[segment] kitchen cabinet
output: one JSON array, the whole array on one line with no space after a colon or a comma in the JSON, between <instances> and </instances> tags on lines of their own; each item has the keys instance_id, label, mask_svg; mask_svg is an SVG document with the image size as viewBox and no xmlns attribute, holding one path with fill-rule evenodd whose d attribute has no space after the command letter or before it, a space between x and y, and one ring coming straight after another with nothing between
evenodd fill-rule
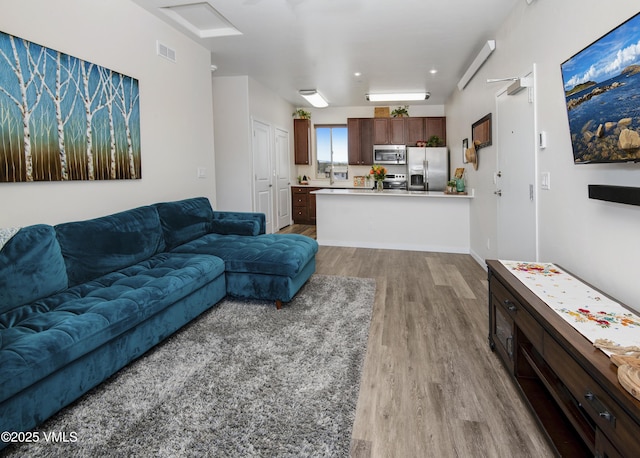
<instances>
[{"instance_id":1,"label":"kitchen cabinet","mask_svg":"<svg viewBox=\"0 0 640 458\"><path fill-rule=\"evenodd\" d=\"M446 146L446 117L405 117L401 118L373 118L373 137L372 144L403 144L409 146L416 146L417 141L427 141L431 136L436 135L441 139L441 144L437 146Z\"/></svg>"},{"instance_id":2,"label":"kitchen cabinet","mask_svg":"<svg viewBox=\"0 0 640 458\"><path fill-rule=\"evenodd\" d=\"M292 197L293 221L297 224L316 224L316 199L315 194L311 194L311 192L321 188L302 186L294 186L291 193Z\"/></svg>"},{"instance_id":3,"label":"kitchen cabinet","mask_svg":"<svg viewBox=\"0 0 640 458\"><path fill-rule=\"evenodd\" d=\"M373 144L379 145L386 144L405 144L405 118L373 118Z\"/></svg>"},{"instance_id":4,"label":"kitchen cabinet","mask_svg":"<svg viewBox=\"0 0 640 458\"><path fill-rule=\"evenodd\" d=\"M596 456L601 457L640 456L640 402L622 387L617 378L617 368L604 353L597 349L575 329L520 281L499 261L487 260L489 287L489 344L505 365L509 377L513 379L560 456Z\"/></svg>"},{"instance_id":5,"label":"kitchen cabinet","mask_svg":"<svg viewBox=\"0 0 640 458\"><path fill-rule=\"evenodd\" d=\"M371 165L373 162L373 118L350 118L347 120L348 134L348 161L349 165Z\"/></svg>"},{"instance_id":6,"label":"kitchen cabinet","mask_svg":"<svg viewBox=\"0 0 640 458\"><path fill-rule=\"evenodd\" d=\"M425 136L426 120L428 118L417 117L409 117L404 120L405 136L406 146L416 146L417 141L425 141L429 138Z\"/></svg>"},{"instance_id":7,"label":"kitchen cabinet","mask_svg":"<svg viewBox=\"0 0 640 458\"><path fill-rule=\"evenodd\" d=\"M441 139L441 144L437 146L446 146L446 117L424 117L425 123L425 136L424 140L428 140L431 136L436 135Z\"/></svg>"},{"instance_id":8,"label":"kitchen cabinet","mask_svg":"<svg viewBox=\"0 0 640 458\"><path fill-rule=\"evenodd\" d=\"M296 165L308 165L310 162L310 119L294 119L294 160Z\"/></svg>"}]
</instances>

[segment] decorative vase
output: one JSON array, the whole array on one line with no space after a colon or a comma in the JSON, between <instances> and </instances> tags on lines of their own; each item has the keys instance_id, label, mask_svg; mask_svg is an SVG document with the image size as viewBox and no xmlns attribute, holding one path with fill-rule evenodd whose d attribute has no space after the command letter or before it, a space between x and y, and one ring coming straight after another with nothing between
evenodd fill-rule
<instances>
[{"instance_id":1,"label":"decorative vase","mask_svg":"<svg viewBox=\"0 0 640 458\"><path fill-rule=\"evenodd\" d=\"M456 182L456 191L459 192L464 192L465 188L464 180L462 179L457 179Z\"/></svg>"},{"instance_id":2,"label":"decorative vase","mask_svg":"<svg viewBox=\"0 0 640 458\"><path fill-rule=\"evenodd\" d=\"M376 183L376 191L380 192L384 190L383 181L381 180L377 180Z\"/></svg>"}]
</instances>

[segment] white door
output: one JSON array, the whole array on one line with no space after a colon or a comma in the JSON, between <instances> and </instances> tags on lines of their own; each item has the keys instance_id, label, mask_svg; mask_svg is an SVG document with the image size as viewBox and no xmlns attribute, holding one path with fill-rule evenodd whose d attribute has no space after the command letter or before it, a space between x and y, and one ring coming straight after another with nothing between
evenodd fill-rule
<instances>
[{"instance_id":1,"label":"white door","mask_svg":"<svg viewBox=\"0 0 640 458\"><path fill-rule=\"evenodd\" d=\"M276 171L276 192L277 224L276 231L286 226L290 225L291 221L290 174L290 160L289 137L289 132L276 127L275 131Z\"/></svg>"},{"instance_id":2,"label":"white door","mask_svg":"<svg viewBox=\"0 0 640 458\"><path fill-rule=\"evenodd\" d=\"M270 151L270 126L257 120L252 120L252 139L253 161L254 185L254 211L264 213L266 218L266 232L269 233L273 232L273 190Z\"/></svg>"},{"instance_id":3,"label":"white door","mask_svg":"<svg viewBox=\"0 0 640 458\"><path fill-rule=\"evenodd\" d=\"M537 237L537 219L536 160L534 76L534 71L526 76L530 82L531 86L509 96L506 90L497 96L497 158L498 170L496 174L497 223L497 250L499 259L534 261L538 260Z\"/></svg>"}]
</instances>

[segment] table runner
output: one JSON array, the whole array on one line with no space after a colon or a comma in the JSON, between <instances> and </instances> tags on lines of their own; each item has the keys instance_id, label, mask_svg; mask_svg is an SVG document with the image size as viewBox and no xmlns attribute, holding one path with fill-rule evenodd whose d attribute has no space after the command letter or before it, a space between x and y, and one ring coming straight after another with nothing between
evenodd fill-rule
<instances>
[{"instance_id":1,"label":"table runner","mask_svg":"<svg viewBox=\"0 0 640 458\"><path fill-rule=\"evenodd\" d=\"M620 346L640 346L640 316L630 311L617 302L605 296L551 263L541 263L499 260L520 281L560 316L592 343L599 339L606 339ZM611 354L609 350L601 349L607 355Z\"/></svg>"}]
</instances>

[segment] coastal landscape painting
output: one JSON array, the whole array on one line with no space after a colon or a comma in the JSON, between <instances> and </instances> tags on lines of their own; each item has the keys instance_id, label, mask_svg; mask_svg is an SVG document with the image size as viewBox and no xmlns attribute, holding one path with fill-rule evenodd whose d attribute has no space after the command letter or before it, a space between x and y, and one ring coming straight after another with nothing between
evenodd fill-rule
<instances>
[{"instance_id":1,"label":"coastal landscape painting","mask_svg":"<svg viewBox=\"0 0 640 458\"><path fill-rule=\"evenodd\" d=\"M141 179L139 93L138 80L109 69L17 37L0 32L0 182L16 182Z\"/></svg>"},{"instance_id":2,"label":"coastal landscape painting","mask_svg":"<svg viewBox=\"0 0 640 458\"><path fill-rule=\"evenodd\" d=\"M640 13L639 13L561 64L568 117L575 163L608 162L640 162Z\"/></svg>"}]
</instances>

